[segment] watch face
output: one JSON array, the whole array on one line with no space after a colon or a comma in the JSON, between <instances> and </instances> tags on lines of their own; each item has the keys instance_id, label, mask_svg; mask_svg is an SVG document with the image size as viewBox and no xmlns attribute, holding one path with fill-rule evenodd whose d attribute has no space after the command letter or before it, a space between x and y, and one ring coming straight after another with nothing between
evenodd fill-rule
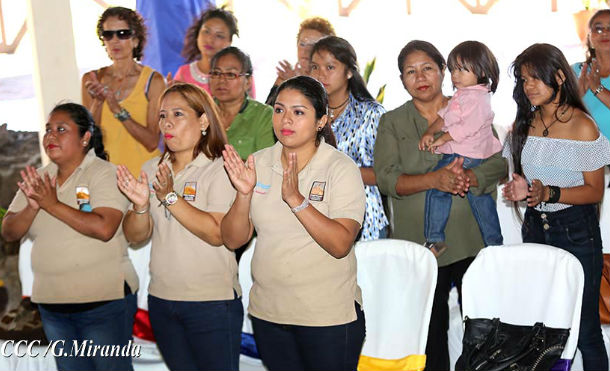
<instances>
[{"instance_id":1,"label":"watch face","mask_svg":"<svg viewBox=\"0 0 610 371\"><path fill-rule=\"evenodd\" d=\"M172 193L167 194L165 198L168 205L172 205L176 203L178 199L178 197L176 193L174 192L170 192Z\"/></svg>"}]
</instances>

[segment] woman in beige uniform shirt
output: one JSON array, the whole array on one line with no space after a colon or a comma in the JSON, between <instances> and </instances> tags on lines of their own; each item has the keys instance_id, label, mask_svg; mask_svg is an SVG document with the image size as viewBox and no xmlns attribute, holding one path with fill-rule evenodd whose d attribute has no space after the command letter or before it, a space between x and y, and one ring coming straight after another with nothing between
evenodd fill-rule
<instances>
[{"instance_id":1,"label":"woman in beige uniform shirt","mask_svg":"<svg viewBox=\"0 0 610 371\"><path fill-rule=\"evenodd\" d=\"M153 332L163 358L171 370L238 370L243 310L240 287L237 278L237 266L234 253L223 246L220 231L220 222L232 203L235 193L223 167L222 150L226 140L215 106L210 96L201 89L191 84L175 84L164 92L161 98L159 125L165 141L165 154L149 161L143 165L140 179L136 180L123 165L119 167L118 182L120 188L132 202L132 209L126 215L123 226L128 242L140 243L152 238L148 307Z\"/></svg>"},{"instance_id":2,"label":"woman in beige uniform shirt","mask_svg":"<svg viewBox=\"0 0 610 371\"><path fill-rule=\"evenodd\" d=\"M131 356L76 356L81 350L86 353L94 347L107 345L127 348L136 309L135 292L138 288L138 280L127 254L127 244L119 227L128 202L116 187L115 166L107 162L101 133L86 108L75 103L64 103L55 107L49 116L43 139L43 146L51 163L37 171L31 166L21 173L23 181L19 183L19 190L2 222L2 236L9 241L18 240L28 233L33 240L32 267L34 275L32 301L39 304L44 331L49 340L60 340L53 352L59 370L132 370Z\"/></svg>"},{"instance_id":3,"label":"woman in beige uniform shirt","mask_svg":"<svg viewBox=\"0 0 610 371\"><path fill-rule=\"evenodd\" d=\"M222 222L222 236L227 248L235 249L247 242L256 228L257 241L252 262L253 283L248 310L252 319L255 339L263 362L269 370L355 370L363 342L365 330L360 290L356 282L356 259L352 246L362 224L365 205L364 188L358 167L351 159L334 147L335 141L327 117L328 100L323 86L311 77L299 76L288 80L280 85L274 104L273 127L279 142L248 157L246 165L229 144L223 153L226 168L237 193L236 200Z\"/></svg>"}]
</instances>

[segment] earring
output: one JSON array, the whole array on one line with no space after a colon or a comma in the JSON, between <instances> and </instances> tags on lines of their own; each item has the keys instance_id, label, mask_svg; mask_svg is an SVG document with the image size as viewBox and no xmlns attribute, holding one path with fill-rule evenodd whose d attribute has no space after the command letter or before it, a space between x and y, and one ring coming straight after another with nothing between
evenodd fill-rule
<instances>
[{"instance_id":1,"label":"earring","mask_svg":"<svg viewBox=\"0 0 610 371\"><path fill-rule=\"evenodd\" d=\"M322 127L318 127L317 130L319 133L322 129Z\"/></svg>"},{"instance_id":2,"label":"earring","mask_svg":"<svg viewBox=\"0 0 610 371\"><path fill-rule=\"evenodd\" d=\"M85 146L87 145L87 142L85 141L82 142L84 147Z\"/></svg>"},{"instance_id":3,"label":"earring","mask_svg":"<svg viewBox=\"0 0 610 371\"><path fill-rule=\"evenodd\" d=\"M203 127L201 130L202 136L206 136L207 132L205 128L204 130Z\"/></svg>"},{"instance_id":4,"label":"earring","mask_svg":"<svg viewBox=\"0 0 610 371\"><path fill-rule=\"evenodd\" d=\"M535 112L536 111L538 107L534 105L535 106L531 106L530 110L531 112Z\"/></svg>"}]
</instances>

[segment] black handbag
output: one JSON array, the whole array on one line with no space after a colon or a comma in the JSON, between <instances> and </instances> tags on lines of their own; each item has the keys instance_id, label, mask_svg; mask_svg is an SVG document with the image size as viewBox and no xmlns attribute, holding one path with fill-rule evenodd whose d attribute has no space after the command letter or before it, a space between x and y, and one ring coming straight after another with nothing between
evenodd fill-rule
<instances>
[{"instance_id":1,"label":"black handbag","mask_svg":"<svg viewBox=\"0 0 610 371\"><path fill-rule=\"evenodd\" d=\"M498 318L490 319L471 319L466 317L462 353L455 366L456 371L466 370L464 371L535 370L551 370L554 364L559 360L569 336L569 329L559 329L547 327L540 321L532 326L522 326L503 323Z\"/></svg>"}]
</instances>

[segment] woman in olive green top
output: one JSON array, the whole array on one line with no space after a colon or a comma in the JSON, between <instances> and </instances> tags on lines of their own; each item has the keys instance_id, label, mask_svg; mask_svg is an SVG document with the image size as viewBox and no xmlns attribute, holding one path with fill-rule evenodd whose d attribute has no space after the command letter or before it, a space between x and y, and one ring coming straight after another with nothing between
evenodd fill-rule
<instances>
[{"instance_id":1,"label":"woman in olive green top","mask_svg":"<svg viewBox=\"0 0 610 371\"><path fill-rule=\"evenodd\" d=\"M407 240L423 244L425 240L424 233L424 215L425 197L427 189L435 189L461 196L470 191L475 194L492 193L494 198L498 179L507 176L506 161L497 154L491 157L477 168L466 170L462 168L463 159L458 159L446 167L433 171L441 155L418 150L418 142L428 127L438 117L437 112L447 104L449 98L442 95L445 60L432 44L422 41L411 41L403 49L397 59L403 85L413 99L396 109L383 115L380 122L374 154L374 167L380 191L388 196L394 212L392 238ZM455 283L460 292L462 277L469 264L484 245L479 230L466 197L454 197L448 222L445 230L448 248L438 259L439 270L426 351L428 370L449 370L449 360L447 340L447 332L449 323L448 298L451 284Z\"/></svg>"},{"instance_id":2,"label":"woman in olive green top","mask_svg":"<svg viewBox=\"0 0 610 371\"><path fill-rule=\"evenodd\" d=\"M272 146L275 142L272 124L272 116L273 108L249 98L247 94L252 82L252 64L249 56L238 48L230 46L218 52L211 60L210 87L213 97L218 105L223 126L224 126L229 144L233 145L242 159L244 160L251 154L261 149Z\"/></svg>"}]
</instances>

